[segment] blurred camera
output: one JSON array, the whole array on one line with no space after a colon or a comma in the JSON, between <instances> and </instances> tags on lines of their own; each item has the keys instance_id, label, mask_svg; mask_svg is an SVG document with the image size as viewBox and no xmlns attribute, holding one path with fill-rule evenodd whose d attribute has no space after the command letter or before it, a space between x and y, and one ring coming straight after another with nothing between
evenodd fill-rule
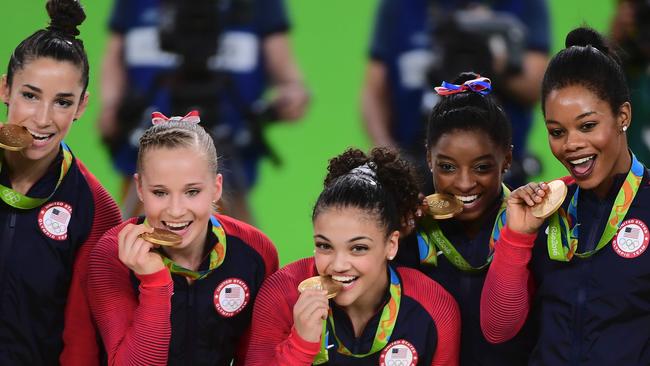
<instances>
[{"instance_id":1,"label":"blurred camera","mask_svg":"<svg viewBox=\"0 0 650 366\"><path fill-rule=\"evenodd\" d=\"M521 73L523 62L523 58L526 48L526 26L513 15L483 8L454 11L450 14L438 15L432 33L433 46L436 57L429 71L428 78L431 84L438 84L443 80L450 80L460 73L466 71L473 71L492 78Z\"/></svg>"}]
</instances>

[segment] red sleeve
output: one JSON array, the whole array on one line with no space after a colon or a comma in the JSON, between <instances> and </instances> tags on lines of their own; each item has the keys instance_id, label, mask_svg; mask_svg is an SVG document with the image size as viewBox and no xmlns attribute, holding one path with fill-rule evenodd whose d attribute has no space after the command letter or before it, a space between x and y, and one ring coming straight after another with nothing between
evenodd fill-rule
<instances>
[{"instance_id":1,"label":"red sleeve","mask_svg":"<svg viewBox=\"0 0 650 366\"><path fill-rule=\"evenodd\" d=\"M88 184L93 196L94 208L94 213L91 230L86 240L80 247L76 255L68 297L65 310L65 320L63 336L64 347L60 359L62 365L73 365L88 366L99 365L99 345L96 329L90 311L86 294L87 274L87 266L89 253L103 234L108 230L122 222L119 208L109 194L86 168L77 159L77 163Z\"/></svg>"},{"instance_id":2,"label":"red sleeve","mask_svg":"<svg viewBox=\"0 0 650 366\"><path fill-rule=\"evenodd\" d=\"M264 283L255 301L252 321L251 338L246 359L246 365L275 366L307 366L311 365L320 348L320 342L308 342L299 337L293 327L293 307L299 296L297 286L302 280L315 274L314 262L312 258L300 260L289 265L267 279Z\"/></svg>"},{"instance_id":3,"label":"red sleeve","mask_svg":"<svg viewBox=\"0 0 650 366\"><path fill-rule=\"evenodd\" d=\"M535 290L528 264L532 256L532 249L534 245L536 234L523 234L511 230L506 226L502 231L500 237L495 246L495 253L487 274L481 296L480 313L481 328L486 339L492 343L501 343L513 338L519 331L525 322L531 305L531 301Z\"/></svg>"},{"instance_id":4,"label":"red sleeve","mask_svg":"<svg viewBox=\"0 0 650 366\"><path fill-rule=\"evenodd\" d=\"M575 178L574 178L571 176L565 176L563 177L557 179L564 181L563 182L568 186L569 186L575 183Z\"/></svg>"},{"instance_id":5,"label":"red sleeve","mask_svg":"<svg viewBox=\"0 0 650 366\"><path fill-rule=\"evenodd\" d=\"M459 361L460 333L461 324L460 313L458 306L454 298L439 284L417 270L405 267L401 267L397 269L403 281L404 295L412 298L422 305L433 320L436 326L437 334L437 345L431 366L448 366L458 365Z\"/></svg>"},{"instance_id":6,"label":"red sleeve","mask_svg":"<svg viewBox=\"0 0 650 366\"><path fill-rule=\"evenodd\" d=\"M216 217L223 226L224 230L228 236L237 237L256 251L264 261L264 280L277 271L279 266L279 262L277 250L270 239L258 229L248 224L225 215L217 215ZM235 365L241 365L246 364L245 358L248 352L247 349L250 342L250 326L240 339L235 355Z\"/></svg>"},{"instance_id":7,"label":"red sleeve","mask_svg":"<svg viewBox=\"0 0 650 366\"><path fill-rule=\"evenodd\" d=\"M173 285L169 271L165 269L152 274L140 276L139 296L135 293L130 277L130 270L122 264L118 257L117 235L126 223L109 230L99 241L91 253L89 261L88 288L89 303L104 343L108 358L108 365L166 365L171 333L171 300ZM127 222L135 222L134 218Z\"/></svg>"}]
</instances>

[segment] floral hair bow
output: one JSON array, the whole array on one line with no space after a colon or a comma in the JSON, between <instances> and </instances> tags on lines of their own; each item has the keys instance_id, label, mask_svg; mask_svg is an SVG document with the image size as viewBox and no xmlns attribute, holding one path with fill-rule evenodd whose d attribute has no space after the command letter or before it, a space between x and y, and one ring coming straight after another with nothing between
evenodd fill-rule
<instances>
[{"instance_id":1,"label":"floral hair bow","mask_svg":"<svg viewBox=\"0 0 650 366\"><path fill-rule=\"evenodd\" d=\"M460 93L467 91L472 91L484 95L488 95L492 88L490 79L483 77L478 77L476 78L465 82L461 85L452 84L444 81L442 82L441 86L434 88L437 94L443 96Z\"/></svg>"},{"instance_id":2,"label":"floral hair bow","mask_svg":"<svg viewBox=\"0 0 650 366\"><path fill-rule=\"evenodd\" d=\"M152 112L152 124L157 125L166 123L171 122L184 122L188 123L197 124L200 122L200 118L198 110L193 110L187 114L183 117L178 116L168 117L163 114L159 112Z\"/></svg>"}]
</instances>

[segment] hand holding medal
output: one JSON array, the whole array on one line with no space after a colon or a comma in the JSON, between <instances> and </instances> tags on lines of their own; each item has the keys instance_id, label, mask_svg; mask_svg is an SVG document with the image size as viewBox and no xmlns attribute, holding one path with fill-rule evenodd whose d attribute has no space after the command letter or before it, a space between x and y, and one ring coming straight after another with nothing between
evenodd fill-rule
<instances>
[{"instance_id":1,"label":"hand holding medal","mask_svg":"<svg viewBox=\"0 0 650 366\"><path fill-rule=\"evenodd\" d=\"M328 299L335 297L341 289L341 286L325 276L314 276L304 280L298 285L299 297L293 308L294 327L302 339L311 342L316 342L320 340L323 327L323 323L327 318L329 310L329 304Z\"/></svg>"},{"instance_id":2,"label":"hand holding medal","mask_svg":"<svg viewBox=\"0 0 650 366\"><path fill-rule=\"evenodd\" d=\"M12 124L3 124L0 130L0 148L10 151L19 151L31 145L33 141L32 135L24 127Z\"/></svg>"},{"instance_id":3,"label":"hand holding medal","mask_svg":"<svg viewBox=\"0 0 650 366\"><path fill-rule=\"evenodd\" d=\"M532 182L513 191L508 200L507 205L507 225L511 230L522 233L535 233L543 223L545 219L557 211L562 204L567 193L567 188L564 182L560 180L555 180L548 183L538 183Z\"/></svg>"},{"instance_id":4,"label":"hand holding medal","mask_svg":"<svg viewBox=\"0 0 650 366\"><path fill-rule=\"evenodd\" d=\"M545 196L541 203L536 204L532 209L532 213L536 218L545 219L558 210L564 201L565 198L568 191L566 184L560 180L554 180L546 184L549 190L547 191Z\"/></svg>"},{"instance_id":5,"label":"hand holding medal","mask_svg":"<svg viewBox=\"0 0 650 366\"><path fill-rule=\"evenodd\" d=\"M118 234L118 254L120 261L137 275L145 275L155 273L166 267L160 254L152 250L154 246L160 245L144 239L143 237L160 239L165 237L153 235L156 230L146 225L126 224ZM170 241L158 240L162 242L168 243Z\"/></svg>"}]
</instances>

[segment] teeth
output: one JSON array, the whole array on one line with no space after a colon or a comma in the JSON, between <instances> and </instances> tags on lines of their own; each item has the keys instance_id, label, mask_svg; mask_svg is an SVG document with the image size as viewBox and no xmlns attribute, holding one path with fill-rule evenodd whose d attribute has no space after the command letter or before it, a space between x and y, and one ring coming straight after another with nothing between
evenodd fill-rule
<instances>
[{"instance_id":1,"label":"teeth","mask_svg":"<svg viewBox=\"0 0 650 366\"><path fill-rule=\"evenodd\" d=\"M472 202L478 198L480 196L476 195L472 195L464 196L456 195L455 197L464 203L467 203Z\"/></svg>"},{"instance_id":2,"label":"teeth","mask_svg":"<svg viewBox=\"0 0 650 366\"><path fill-rule=\"evenodd\" d=\"M570 160L569 162L574 165L578 165L588 161L595 157L593 155L591 156L575 160Z\"/></svg>"},{"instance_id":3,"label":"teeth","mask_svg":"<svg viewBox=\"0 0 650 366\"><path fill-rule=\"evenodd\" d=\"M186 226L189 225L189 222L176 223L166 222L165 221L165 225L174 228L181 228Z\"/></svg>"},{"instance_id":4,"label":"teeth","mask_svg":"<svg viewBox=\"0 0 650 366\"><path fill-rule=\"evenodd\" d=\"M47 138L52 135L50 134L40 134L28 129L28 130L32 136L36 138L43 139Z\"/></svg>"},{"instance_id":5,"label":"teeth","mask_svg":"<svg viewBox=\"0 0 650 366\"><path fill-rule=\"evenodd\" d=\"M333 276L335 275L331 276L332 279L339 282L350 282L356 279L358 277L354 276Z\"/></svg>"}]
</instances>

